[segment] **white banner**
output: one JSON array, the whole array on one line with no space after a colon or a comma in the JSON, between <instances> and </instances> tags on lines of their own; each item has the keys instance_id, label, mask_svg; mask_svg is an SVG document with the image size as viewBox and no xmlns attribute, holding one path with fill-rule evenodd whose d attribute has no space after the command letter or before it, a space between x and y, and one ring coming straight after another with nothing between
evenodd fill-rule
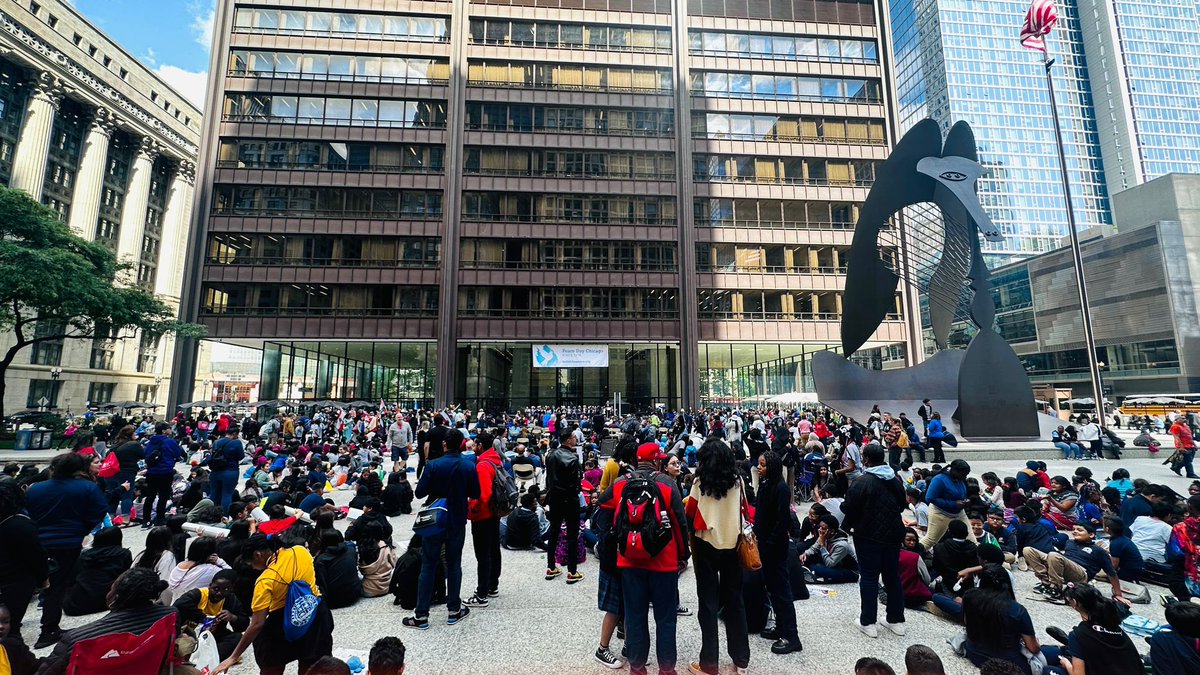
<instances>
[{"instance_id":1,"label":"white banner","mask_svg":"<svg viewBox=\"0 0 1200 675\"><path fill-rule=\"evenodd\" d=\"M608 368L609 364L609 351L607 345L559 345L541 344L532 346L534 368Z\"/></svg>"}]
</instances>

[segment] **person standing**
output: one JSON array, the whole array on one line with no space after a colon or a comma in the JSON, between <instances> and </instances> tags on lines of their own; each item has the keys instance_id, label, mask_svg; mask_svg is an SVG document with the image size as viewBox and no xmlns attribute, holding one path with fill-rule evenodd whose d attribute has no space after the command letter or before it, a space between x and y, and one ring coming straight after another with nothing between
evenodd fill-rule
<instances>
[{"instance_id":1,"label":"person standing","mask_svg":"<svg viewBox=\"0 0 1200 675\"><path fill-rule=\"evenodd\" d=\"M782 460L775 451L768 451L759 457L760 488L757 494L754 525L754 532L759 544L763 578L769 593L776 620L775 632L763 631L763 637L776 639L770 648L774 654L784 654L801 651L802 645L798 636L794 600L787 565L789 546L789 523L791 516L791 492L784 478Z\"/></svg>"},{"instance_id":2,"label":"person standing","mask_svg":"<svg viewBox=\"0 0 1200 675\"><path fill-rule=\"evenodd\" d=\"M884 463L883 448L871 443L864 451L865 474L851 485L842 507L844 516L842 528L852 534L859 567L860 607L859 630L872 639L878 637L877 626L879 579L882 575L887 601L887 618L883 625L897 636L904 636L906 632L904 621L904 594L899 569L899 556L905 533L901 514L907 502L903 484L891 467Z\"/></svg>"},{"instance_id":3,"label":"person standing","mask_svg":"<svg viewBox=\"0 0 1200 675\"><path fill-rule=\"evenodd\" d=\"M933 478L926 493L926 501L929 505L929 527L921 543L929 550L943 537L950 520L961 520L969 529L969 521L964 510L969 501L966 494L966 479L970 471L970 466L965 460L956 459L941 473ZM969 536L974 542L974 535Z\"/></svg>"},{"instance_id":4,"label":"person standing","mask_svg":"<svg viewBox=\"0 0 1200 675\"><path fill-rule=\"evenodd\" d=\"M221 508L222 512L227 512L232 500L240 470L239 464L245 457L245 449L243 443L239 438L239 426L230 424L224 432L224 436L213 445L208 465L211 472L209 480L212 501Z\"/></svg>"},{"instance_id":5,"label":"person standing","mask_svg":"<svg viewBox=\"0 0 1200 675\"><path fill-rule=\"evenodd\" d=\"M927 398L922 400L922 404L918 409L917 413L922 422L923 427L922 430L923 434L928 434L928 429L929 423L933 416L933 408L930 399Z\"/></svg>"},{"instance_id":6,"label":"person standing","mask_svg":"<svg viewBox=\"0 0 1200 675\"><path fill-rule=\"evenodd\" d=\"M691 671L705 675L718 675L718 612L724 621L728 653L738 672L748 667L750 654L747 623L742 591L743 575L737 549L746 498L732 449L719 439L710 438L698 450L698 465L686 509L694 534L693 557L699 606L698 616L702 636L699 662L691 664Z\"/></svg>"},{"instance_id":7,"label":"person standing","mask_svg":"<svg viewBox=\"0 0 1200 675\"><path fill-rule=\"evenodd\" d=\"M445 499L446 512L444 531L422 536L422 564L418 582L417 605L413 616L403 619L403 626L424 630L429 628L429 614L438 562L442 559L444 546L445 573L447 584L448 625L454 625L466 618L470 612L469 607L463 606L460 597L462 574L461 558L465 539L469 500L480 498L478 475L473 465L461 455L465 440L462 431L455 429L445 435L445 454L427 464L415 490L415 497L430 500Z\"/></svg>"},{"instance_id":8,"label":"person standing","mask_svg":"<svg viewBox=\"0 0 1200 675\"><path fill-rule=\"evenodd\" d=\"M934 411L926 425L926 439L928 444L933 450L934 454L933 461L936 463L945 463L945 458L943 448L943 443L945 436L945 428L941 420L941 414Z\"/></svg>"},{"instance_id":9,"label":"person standing","mask_svg":"<svg viewBox=\"0 0 1200 675\"><path fill-rule=\"evenodd\" d=\"M412 446L414 439L412 426L398 411L395 418L388 429L388 440L391 451L391 457L394 464L401 463L399 467L394 466L393 470L405 468Z\"/></svg>"},{"instance_id":10,"label":"person standing","mask_svg":"<svg viewBox=\"0 0 1200 675\"><path fill-rule=\"evenodd\" d=\"M136 430L132 425L127 425L118 431L111 452L115 452L118 462L118 473L104 481L109 500L109 512L114 518L115 524L117 516L128 517L132 506L133 496L133 487L139 468L139 463L144 457L143 447L135 440Z\"/></svg>"},{"instance_id":11,"label":"person standing","mask_svg":"<svg viewBox=\"0 0 1200 675\"><path fill-rule=\"evenodd\" d=\"M477 560L477 584L475 592L464 604L473 607L487 607L490 599L498 596L498 585L501 573L500 516L495 510L493 500L493 486L497 472L504 471L500 455L492 446L493 439L490 433L482 432L476 438L476 452L480 453L476 462L479 490L479 497L468 501L468 519L471 523L473 546Z\"/></svg>"},{"instance_id":12,"label":"person standing","mask_svg":"<svg viewBox=\"0 0 1200 675\"><path fill-rule=\"evenodd\" d=\"M175 464L184 459L184 453L176 441L168 435L170 427L167 423L161 422L156 425L156 433L149 441L144 449L146 472L146 485L145 506L147 510L143 527L148 528L152 525L165 524L166 506L172 495L172 485L175 474ZM155 519L149 519L149 507L157 499Z\"/></svg>"},{"instance_id":13,"label":"person standing","mask_svg":"<svg viewBox=\"0 0 1200 675\"><path fill-rule=\"evenodd\" d=\"M1170 468L1178 475L1181 469L1187 469L1186 478L1200 478L1195 474L1193 463L1196 453L1195 441L1190 427L1185 417L1181 415L1176 417L1170 428L1170 432L1173 437L1176 450L1180 456L1178 462Z\"/></svg>"},{"instance_id":14,"label":"person standing","mask_svg":"<svg viewBox=\"0 0 1200 675\"><path fill-rule=\"evenodd\" d=\"M582 476L582 465L576 450L576 438L569 433L562 435L560 446L550 451L546 459L546 503L549 513L549 538L547 544L547 561L546 580L552 580L562 573L555 561L557 545L562 525L566 524L566 548L568 569L567 584L573 584L583 579L583 574L577 571L577 555L581 508L580 495Z\"/></svg>"},{"instance_id":15,"label":"person standing","mask_svg":"<svg viewBox=\"0 0 1200 675\"><path fill-rule=\"evenodd\" d=\"M11 631L14 637L20 638L22 622L37 589L43 585L49 573L46 553L40 541L37 523L22 513L25 506L25 493L15 480L0 481L0 539L4 544L0 549L0 605L9 607Z\"/></svg>"},{"instance_id":16,"label":"person standing","mask_svg":"<svg viewBox=\"0 0 1200 675\"><path fill-rule=\"evenodd\" d=\"M31 485L26 495L26 510L38 527L38 536L47 558L53 561L52 570L49 575L49 586L45 591L40 635L33 649L41 649L58 642L62 634L59 624L62 614L63 601L68 590L75 582L84 537L102 521L107 512L107 501L103 492L90 475L91 457L75 453L65 453L56 457L51 463L51 479Z\"/></svg>"}]
</instances>

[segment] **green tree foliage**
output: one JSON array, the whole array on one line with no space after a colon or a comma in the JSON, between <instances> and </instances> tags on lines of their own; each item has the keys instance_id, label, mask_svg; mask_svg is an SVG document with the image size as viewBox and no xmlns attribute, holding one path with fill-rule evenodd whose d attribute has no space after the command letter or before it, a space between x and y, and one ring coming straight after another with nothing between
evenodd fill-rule
<instances>
[{"instance_id":1,"label":"green tree foliage","mask_svg":"<svg viewBox=\"0 0 1200 675\"><path fill-rule=\"evenodd\" d=\"M205 333L202 326L179 322L168 304L133 283L132 265L118 261L114 253L101 243L87 241L76 235L49 209L38 203L21 191L0 187L0 330L14 335L13 345L0 355L0 412L2 416L7 370L21 350L38 343L62 339L92 339L96 334L118 336L140 329L157 334L173 332L184 337L200 337ZM41 323L44 330L35 332L35 325ZM47 332L46 326L58 327Z\"/></svg>"}]
</instances>

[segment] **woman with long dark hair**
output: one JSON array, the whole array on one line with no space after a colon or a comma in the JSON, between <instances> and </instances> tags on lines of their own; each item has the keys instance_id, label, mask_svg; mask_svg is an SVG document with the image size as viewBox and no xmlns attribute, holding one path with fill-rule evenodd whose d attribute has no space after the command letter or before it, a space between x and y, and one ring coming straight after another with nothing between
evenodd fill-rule
<instances>
[{"instance_id":1,"label":"woman with long dark hair","mask_svg":"<svg viewBox=\"0 0 1200 675\"><path fill-rule=\"evenodd\" d=\"M145 549L134 559L134 566L154 570L160 579L167 582L177 563L173 550L173 534L167 526L157 526L150 529L145 540ZM159 602L165 605L171 604L173 594L168 590L164 590Z\"/></svg>"},{"instance_id":2,"label":"woman with long dark hair","mask_svg":"<svg viewBox=\"0 0 1200 675\"><path fill-rule=\"evenodd\" d=\"M116 454L119 468L117 474L105 480L105 489L109 499L109 512L115 520L117 516L128 518L133 500L133 486L139 470L139 461L145 458L141 445L136 441L136 428L132 425L126 425L120 429L112 443L112 452Z\"/></svg>"},{"instance_id":3,"label":"woman with long dark hair","mask_svg":"<svg viewBox=\"0 0 1200 675\"><path fill-rule=\"evenodd\" d=\"M977 575L978 587L967 590L963 597L962 609L966 635L965 649L967 658L976 666L982 666L989 658L1012 662L1022 673L1030 673L1029 658L1022 653L1022 647L1032 655L1041 650L1029 613L1015 598L1009 573L1000 565L989 564Z\"/></svg>"},{"instance_id":4,"label":"woman with long dark hair","mask_svg":"<svg viewBox=\"0 0 1200 675\"><path fill-rule=\"evenodd\" d=\"M697 465L690 498L687 503L687 512L694 534L693 560L699 604L699 620L702 638L699 662L692 665L692 670L714 675L718 672L718 610L725 624L728 653L736 668L747 668L750 655L747 624L742 592L743 577L737 549L746 498L732 449L722 440L712 437L701 446L697 455Z\"/></svg>"},{"instance_id":5,"label":"woman with long dark hair","mask_svg":"<svg viewBox=\"0 0 1200 675\"><path fill-rule=\"evenodd\" d=\"M771 648L773 653L782 654L800 651L802 647L797 631L794 599L787 567L791 510L791 491L783 477L783 467L781 457L773 451L768 450L759 456L758 469L760 480L755 513L754 532L759 543L763 578L769 592L776 620L776 630L770 633L764 631L763 636L776 639Z\"/></svg>"},{"instance_id":6,"label":"woman with long dark hair","mask_svg":"<svg viewBox=\"0 0 1200 675\"><path fill-rule=\"evenodd\" d=\"M1070 633L1067 640L1069 655L1054 659L1056 650L1049 648L1045 650L1049 665L1060 667L1070 675L1086 673L1093 675L1119 675L1142 672L1142 659L1135 645L1121 627L1121 618L1116 602L1102 595L1098 589L1088 584L1069 585L1064 591L1064 598L1069 606L1078 612L1082 620Z\"/></svg>"}]
</instances>

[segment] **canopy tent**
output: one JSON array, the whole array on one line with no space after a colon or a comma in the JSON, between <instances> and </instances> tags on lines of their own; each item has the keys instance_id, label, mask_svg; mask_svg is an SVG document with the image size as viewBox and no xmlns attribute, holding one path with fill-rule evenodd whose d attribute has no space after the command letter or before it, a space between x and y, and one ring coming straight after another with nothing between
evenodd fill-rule
<instances>
[{"instance_id":1,"label":"canopy tent","mask_svg":"<svg viewBox=\"0 0 1200 675\"><path fill-rule=\"evenodd\" d=\"M788 393L772 396L766 399L767 403L782 404L787 405L809 403L818 403L818 397L816 393L802 392L790 392Z\"/></svg>"}]
</instances>

